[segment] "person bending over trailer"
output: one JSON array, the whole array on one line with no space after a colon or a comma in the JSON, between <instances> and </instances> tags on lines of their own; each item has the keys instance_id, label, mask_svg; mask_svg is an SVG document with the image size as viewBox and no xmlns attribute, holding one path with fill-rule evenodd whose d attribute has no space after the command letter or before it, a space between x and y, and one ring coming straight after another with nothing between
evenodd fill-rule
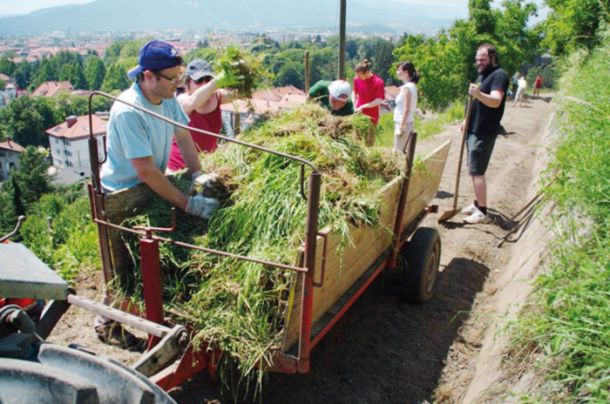
<instances>
[{"instance_id":1,"label":"person bending over trailer","mask_svg":"<svg viewBox=\"0 0 610 404\"><path fill-rule=\"evenodd\" d=\"M313 85L309 91L307 101L315 101L331 112L332 115L343 116L354 114L354 108L352 100L350 99L351 93L351 86L347 81L343 80L328 81L320 80Z\"/></svg>"},{"instance_id":2,"label":"person bending over trailer","mask_svg":"<svg viewBox=\"0 0 610 404\"><path fill-rule=\"evenodd\" d=\"M105 192L112 192L133 187L144 182L155 192L173 205L198 218L208 219L219 206L218 200L200 195L187 196L174 186L164 175L168 163L172 139L174 135L194 182L199 182L204 178L194 143L189 132L129 106L116 100L111 108L107 134L107 158L100 172L101 184ZM131 104L139 106L182 124L187 124L189 120L176 100L175 94L177 87L182 81L182 59L175 48L169 43L152 39L139 50L138 65L129 71L128 76L135 81L132 86L121 94L118 98ZM118 339L117 343L129 346L135 339L117 324L98 317L96 321L96 331L101 340L107 342L111 339Z\"/></svg>"}]
</instances>

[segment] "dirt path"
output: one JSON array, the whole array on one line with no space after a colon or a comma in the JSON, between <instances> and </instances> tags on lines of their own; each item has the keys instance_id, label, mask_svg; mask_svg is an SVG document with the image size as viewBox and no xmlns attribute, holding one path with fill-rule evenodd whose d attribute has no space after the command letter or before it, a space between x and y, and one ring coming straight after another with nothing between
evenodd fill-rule
<instances>
[{"instance_id":1,"label":"dirt path","mask_svg":"<svg viewBox=\"0 0 610 404\"><path fill-rule=\"evenodd\" d=\"M312 354L312 371L305 375L272 374L265 385L262 403L416 403L438 399L453 402L462 401L476 374L477 355L484 343L484 334L497 310L491 298L497 289L497 281L519 268L511 268L509 264L515 245L509 244L499 249L495 246L509 224L508 219L530 198L536 178L535 161L540 150L544 148L541 135L550 110L548 102L541 100L529 100L524 107L513 108L507 106L503 123L509 134L498 138L488 173L489 204L494 223L486 225L461 225L458 215L446 226L439 226L442 242L441 274L434 299L422 306L404 303L399 296L395 274L383 274L314 350ZM57 342L76 341L128 362L133 360L137 355L106 348L96 342L88 323L92 318L85 313L75 310L62 323L53 338ZM459 128L456 124L434 138L421 143L418 150L429 150L449 137L455 139L435 203L440 205L440 212L450 209L458 155ZM180 403L200 402L218 398L218 389L203 378L196 378L172 394ZM460 205L468 204L472 199L472 186L463 169ZM85 294L96 294L95 282L90 281ZM436 226L437 214L426 219L425 225ZM485 384L485 379L478 377L478 383Z\"/></svg>"}]
</instances>

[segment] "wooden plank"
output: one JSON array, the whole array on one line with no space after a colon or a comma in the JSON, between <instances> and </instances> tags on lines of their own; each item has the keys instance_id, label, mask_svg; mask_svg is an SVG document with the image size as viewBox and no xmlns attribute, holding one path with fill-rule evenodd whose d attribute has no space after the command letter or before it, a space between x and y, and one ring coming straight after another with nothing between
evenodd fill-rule
<instances>
[{"instance_id":1,"label":"wooden plank","mask_svg":"<svg viewBox=\"0 0 610 404\"><path fill-rule=\"evenodd\" d=\"M327 228L320 232L327 235L324 282L322 287L314 288L314 304L313 319L314 323L322 317L380 256L391 244L399 191L400 179L398 178L389 183L380 190L382 205L379 227L351 227L350 232L351 242L341 249L341 236ZM451 142L447 141L423 159L423 165L414 170L410 183L403 223L404 228L411 223L436 194ZM286 320L284 349L287 349L298 340L299 334L301 307L300 297L303 276L294 285L292 305ZM324 237L318 237L316 247L316 275L321 274ZM321 280L317 275L315 281Z\"/></svg>"}]
</instances>

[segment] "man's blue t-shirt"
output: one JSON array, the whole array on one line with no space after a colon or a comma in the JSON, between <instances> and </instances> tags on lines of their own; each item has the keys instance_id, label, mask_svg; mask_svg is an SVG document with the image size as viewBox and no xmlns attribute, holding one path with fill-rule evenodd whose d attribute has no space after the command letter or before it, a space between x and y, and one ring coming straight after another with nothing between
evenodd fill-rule
<instances>
[{"instance_id":1,"label":"man's blue t-shirt","mask_svg":"<svg viewBox=\"0 0 610 404\"><path fill-rule=\"evenodd\" d=\"M166 169L170 152L172 137L177 128L173 125L119 102L115 102L112 107L110 113L107 136L107 161L103 164L100 176L103 188L111 192L127 188L131 188L142 182L137 176L136 172L130 160L132 159L152 156L155 164L163 173ZM135 83L118 97L122 100L137 105L182 124L188 124L188 118L184 113L175 97L171 99L165 99L158 105L151 104L143 94L138 84Z\"/></svg>"}]
</instances>

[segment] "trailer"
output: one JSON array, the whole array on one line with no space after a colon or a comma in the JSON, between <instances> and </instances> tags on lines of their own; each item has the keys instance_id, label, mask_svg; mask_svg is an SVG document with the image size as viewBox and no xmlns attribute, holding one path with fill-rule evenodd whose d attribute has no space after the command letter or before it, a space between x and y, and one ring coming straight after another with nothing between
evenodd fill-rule
<instances>
[{"instance_id":1,"label":"trailer","mask_svg":"<svg viewBox=\"0 0 610 404\"><path fill-rule=\"evenodd\" d=\"M307 219L304 225L304 243L298 250L292 265L248 257L173 240L160 234L173 231L175 223L167 228L127 228L120 224L134 209L152 196L152 191L144 185L110 194L103 193L98 171L105 158L104 151L91 131L89 143L92 166L92 182L89 186L92 217L97 226L104 279L108 283L129 261L123 245L119 240L121 232L137 234L139 239L145 312L139 314L126 304L115 309L67 293L66 301L46 323L47 335L71 303L125 324L148 333L148 350L132 368L167 392L204 370L215 374L221 353L215 347L204 344L197 349L186 338L185 327L179 324L169 324L163 308L159 247L161 243L170 243L185 248L200 250L214 255L259 263L270 267L298 272L289 294L289 307L283 320L283 346L272 353L273 360L266 370L287 373L307 373L311 368L310 352L324 338L384 269L400 271L404 280L404 295L413 302L424 302L432 297L441 255L441 241L437 229L419 226L428 214L437 212L437 207L430 204L437 192L451 142L445 142L422 159L414 170L417 133L411 133L405 152L403 173L378 191L382 205L378 226L351 226L347 245L341 246L342 237L331 228L318 229L318 211L323 174L309 161L252 144L204 131L199 132L260 151L277 155L301 166L301 193L307 206ZM129 105L182 128L192 129L134 105ZM99 95L128 104L106 93L94 92L89 98Z\"/></svg>"},{"instance_id":2,"label":"trailer","mask_svg":"<svg viewBox=\"0 0 610 404\"><path fill-rule=\"evenodd\" d=\"M351 226L348 245L340 248L342 237L330 228L318 229L318 206L323 175L313 164L305 160L241 141L204 131L199 132L266 153L280 155L293 163L301 165L301 191L307 207L307 220L304 224L305 241L297 253L293 265L269 262L175 241L156 233L171 231L171 227L163 228L128 229L119 224L152 195L152 191L144 185L106 195L101 190L98 176L100 160L93 168L93 184L90 190L93 216L98 228L104 273L107 280L111 280L116 271L129 264L127 253L119 240L120 232L132 232L140 235L141 266L146 319L156 322L165 322L165 315L161 298L161 284L159 262L159 243L173 243L185 248L198 249L210 254L262 263L271 267L297 271L298 275L290 291L289 306L284 323L282 348L273 354L273 363L268 370L289 373L307 373L310 368L310 352L332 328L385 268L404 272L405 296L416 302L424 302L432 297L440 259L441 243L438 230L419 226L428 213L436 212L438 207L429 205L437 192L448 154L450 141L445 142L422 159L414 170L417 133L411 133L406 149L403 174L385 185L378 193L382 202L379 226ZM154 382L166 389L174 388L205 368L214 373L220 352L207 347L196 352L190 345L181 359L155 374L147 374ZM92 160L98 160L97 142L91 137L90 142ZM305 170L311 171L305 188ZM150 348L154 347L155 337L151 335ZM157 114L157 118L179 125Z\"/></svg>"}]
</instances>

